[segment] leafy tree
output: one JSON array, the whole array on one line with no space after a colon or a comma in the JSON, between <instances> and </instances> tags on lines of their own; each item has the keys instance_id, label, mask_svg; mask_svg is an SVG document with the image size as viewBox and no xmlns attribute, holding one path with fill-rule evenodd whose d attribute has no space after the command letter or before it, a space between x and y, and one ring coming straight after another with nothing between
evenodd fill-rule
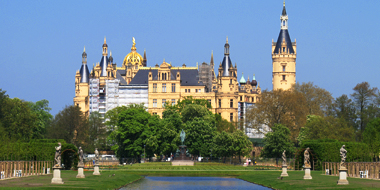
<instances>
[{"instance_id":1,"label":"leafy tree","mask_svg":"<svg viewBox=\"0 0 380 190\"><path fill-rule=\"evenodd\" d=\"M185 123L185 133L186 131L185 145L187 145L188 150L190 154L197 155L210 155L211 148L213 147L213 136L215 135L216 129L214 123L208 121L202 118L197 117Z\"/></svg>"},{"instance_id":2,"label":"leafy tree","mask_svg":"<svg viewBox=\"0 0 380 190\"><path fill-rule=\"evenodd\" d=\"M37 119L36 113L35 115L30 108L27 103L17 98L3 98L1 108L2 117L1 124L10 140L17 140L28 141L33 138L33 131L35 131L35 122Z\"/></svg>"},{"instance_id":3,"label":"leafy tree","mask_svg":"<svg viewBox=\"0 0 380 190\"><path fill-rule=\"evenodd\" d=\"M72 106L67 106L57 114L55 116L51 124L47 130L47 134L48 138L55 139L64 139L65 141L78 147L83 146L88 134L88 121L85 115L83 114L78 106L70 105Z\"/></svg>"},{"instance_id":4,"label":"leafy tree","mask_svg":"<svg viewBox=\"0 0 380 190\"><path fill-rule=\"evenodd\" d=\"M210 103L205 99L193 99L192 95L187 97L186 96L183 100L179 101L178 102L178 103L172 106L168 105L167 105L169 109L174 108L172 109L176 109L180 112L188 105L195 104L203 106L209 109L211 109L212 108Z\"/></svg>"},{"instance_id":5,"label":"leafy tree","mask_svg":"<svg viewBox=\"0 0 380 190\"><path fill-rule=\"evenodd\" d=\"M354 93L350 95L352 96L354 103L356 107L357 113L359 120L357 123L357 127L359 131L358 137L361 139L361 134L365 129L366 124L373 118L370 118L368 113L370 105L373 104L374 99L378 90L376 87L372 88L370 86L368 82L363 82L358 84L353 88L354 92Z\"/></svg>"},{"instance_id":6,"label":"leafy tree","mask_svg":"<svg viewBox=\"0 0 380 190\"><path fill-rule=\"evenodd\" d=\"M28 102L28 104L32 112L37 115L37 119L35 122L35 126L33 132L33 139L43 139L46 134L46 129L50 123L53 118L53 116L49 113L51 109L49 106L49 101L44 99L33 103L35 102Z\"/></svg>"},{"instance_id":7,"label":"leafy tree","mask_svg":"<svg viewBox=\"0 0 380 190\"><path fill-rule=\"evenodd\" d=\"M327 114L328 110L332 103L333 97L332 99L331 93L326 90L319 87L311 82L299 84L298 81L293 87L293 91L303 94L306 100L306 106L308 111L308 115L317 115L322 116Z\"/></svg>"},{"instance_id":8,"label":"leafy tree","mask_svg":"<svg viewBox=\"0 0 380 190\"><path fill-rule=\"evenodd\" d=\"M144 152L144 145L147 139L153 135L152 131L156 131L153 126L149 126L154 122L149 122L152 116L147 112L144 106L135 104L127 105L127 109L123 110L118 117L117 129L112 133L114 133L113 137L117 144L113 146L113 150L115 150L118 157L120 158L127 157L131 157L140 158L142 153ZM148 151L150 151L153 145L148 144Z\"/></svg>"},{"instance_id":9,"label":"leafy tree","mask_svg":"<svg viewBox=\"0 0 380 190\"><path fill-rule=\"evenodd\" d=\"M290 131L286 126L279 124L275 124L272 129L273 130L272 132L268 132L264 138L264 146L262 151L261 156L269 158L280 158L284 150L286 150L286 154L292 154L294 151L294 147L292 142L290 138Z\"/></svg>"},{"instance_id":10,"label":"leafy tree","mask_svg":"<svg viewBox=\"0 0 380 190\"><path fill-rule=\"evenodd\" d=\"M88 127L88 132L86 141L86 145L82 149L86 152L92 152L97 148L104 150L108 149L106 142L107 135L107 131L105 126L103 123L103 118L102 118L100 113L98 112L92 112L89 117L88 122L89 126Z\"/></svg>"},{"instance_id":11,"label":"leafy tree","mask_svg":"<svg viewBox=\"0 0 380 190\"><path fill-rule=\"evenodd\" d=\"M330 139L334 139L340 141L344 141L346 142L354 140L355 132L353 128L349 126L347 122L342 118L335 118L330 116L326 117L319 116L313 115L309 115L305 127L303 127L298 138L298 140L301 144L303 140L307 140Z\"/></svg>"},{"instance_id":12,"label":"leafy tree","mask_svg":"<svg viewBox=\"0 0 380 190\"><path fill-rule=\"evenodd\" d=\"M253 148L252 146L252 142L248 139L248 137L244 132L240 130L236 130L236 131L232 133L232 137L234 140L234 145L235 155L239 156L239 160L241 164L241 156L249 156Z\"/></svg>"},{"instance_id":13,"label":"leafy tree","mask_svg":"<svg viewBox=\"0 0 380 190\"><path fill-rule=\"evenodd\" d=\"M336 98L333 103L332 106L331 113L330 115L335 117L338 118L343 118L346 122L347 120L348 124L354 128L355 127L356 117L357 119L355 112L355 106L353 102L347 95L343 94L342 96Z\"/></svg>"},{"instance_id":14,"label":"leafy tree","mask_svg":"<svg viewBox=\"0 0 380 190\"><path fill-rule=\"evenodd\" d=\"M215 114L216 126L217 131L220 132L224 131L227 132L231 133L235 131L236 129L235 125L232 123L221 117L221 115L217 114Z\"/></svg>"},{"instance_id":15,"label":"leafy tree","mask_svg":"<svg viewBox=\"0 0 380 190\"><path fill-rule=\"evenodd\" d=\"M213 153L220 157L224 157L223 162L225 163L227 157L233 156L234 152L234 139L231 133L225 132L227 131L223 131L221 132L217 132L215 136L213 138L213 142L214 146L213 149Z\"/></svg>"},{"instance_id":16,"label":"leafy tree","mask_svg":"<svg viewBox=\"0 0 380 190\"><path fill-rule=\"evenodd\" d=\"M372 157L378 157L378 156L380 152L380 118L377 118L368 123L363 133L363 142L367 144L369 147L370 152Z\"/></svg>"},{"instance_id":17,"label":"leafy tree","mask_svg":"<svg viewBox=\"0 0 380 190\"><path fill-rule=\"evenodd\" d=\"M294 142L297 137L301 127L305 126L307 113L306 100L303 94L298 92L291 91L289 90L285 91L281 90L268 91L264 90L261 95L261 101L257 102L254 107L250 108L247 112L247 127L255 129L259 131L263 131L264 130L263 126L268 126L271 128L278 124L282 124L286 126L290 129L291 133L291 138Z\"/></svg>"}]
</instances>

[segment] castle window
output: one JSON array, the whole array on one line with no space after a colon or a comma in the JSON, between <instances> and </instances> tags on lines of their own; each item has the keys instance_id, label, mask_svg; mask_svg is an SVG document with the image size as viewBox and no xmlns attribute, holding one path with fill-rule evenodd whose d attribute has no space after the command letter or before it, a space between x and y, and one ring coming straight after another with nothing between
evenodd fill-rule
<instances>
[{"instance_id":1,"label":"castle window","mask_svg":"<svg viewBox=\"0 0 380 190\"><path fill-rule=\"evenodd\" d=\"M164 108L166 103L166 99L162 99L162 107Z\"/></svg>"},{"instance_id":2,"label":"castle window","mask_svg":"<svg viewBox=\"0 0 380 190\"><path fill-rule=\"evenodd\" d=\"M157 115L157 112L153 112L153 115Z\"/></svg>"},{"instance_id":3,"label":"castle window","mask_svg":"<svg viewBox=\"0 0 380 190\"><path fill-rule=\"evenodd\" d=\"M166 92L166 83L163 83L162 86L162 92Z\"/></svg>"},{"instance_id":4,"label":"castle window","mask_svg":"<svg viewBox=\"0 0 380 190\"><path fill-rule=\"evenodd\" d=\"M221 99L219 99L219 108L221 108Z\"/></svg>"},{"instance_id":5,"label":"castle window","mask_svg":"<svg viewBox=\"0 0 380 190\"><path fill-rule=\"evenodd\" d=\"M232 84L232 79L230 79L230 84Z\"/></svg>"},{"instance_id":6,"label":"castle window","mask_svg":"<svg viewBox=\"0 0 380 190\"><path fill-rule=\"evenodd\" d=\"M171 104L172 102L172 106L174 106L176 104L176 100L174 99L172 99Z\"/></svg>"},{"instance_id":7,"label":"castle window","mask_svg":"<svg viewBox=\"0 0 380 190\"><path fill-rule=\"evenodd\" d=\"M153 92L157 92L157 83L153 83Z\"/></svg>"},{"instance_id":8,"label":"castle window","mask_svg":"<svg viewBox=\"0 0 380 190\"><path fill-rule=\"evenodd\" d=\"M254 97L252 97L252 102L254 102Z\"/></svg>"},{"instance_id":9,"label":"castle window","mask_svg":"<svg viewBox=\"0 0 380 190\"><path fill-rule=\"evenodd\" d=\"M195 89L196 94L198 91L198 89Z\"/></svg>"},{"instance_id":10,"label":"castle window","mask_svg":"<svg viewBox=\"0 0 380 190\"><path fill-rule=\"evenodd\" d=\"M285 52L285 47L283 47L283 52Z\"/></svg>"},{"instance_id":11,"label":"castle window","mask_svg":"<svg viewBox=\"0 0 380 190\"><path fill-rule=\"evenodd\" d=\"M199 92L201 92L201 89L199 89Z\"/></svg>"},{"instance_id":12,"label":"castle window","mask_svg":"<svg viewBox=\"0 0 380 190\"><path fill-rule=\"evenodd\" d=\"M189 94L191 92L189 88L188 91Z\"/></svg>"},{"instance_id":13,"label":"castle window","mask_svg":"<svg viewBox=\"0 0 380 190\"><path fill-rule=\"evenodd\" d=\"M233 122L233 113L230 113L230 122Z\"/></svg>"},{"instance_id":14,"label":"castle window","mask_svg":"<svg viewBox=\"0 0 380 190\"><path fill-rule=\"evenodd\" d=\"M185 93L187 93L187 89L185 89Z\"/></svg>"},{"instance_id":15,"label":"castle window","mask_svg":"<svg viewBox=\"0 0 380 190\"><path fill-rule=\"evenodd\" d=\"M157 106L157 99L153 99L153 107L156 108Z\"/></svg>"},{"instance_id":16,"label":"castle window","mask_svg":"<svg viewBox=\"0 0 380 190\"><path fill-rule=\"evenodd\" d=\"M283 71L284 73L285 71L285 66L282 67Z\"/></svg>"},{"instance_id":17,"label":"castle window","mask_svg":"<svg viewBox=\"0 0 380 190\"><path fill-rule=\"evenodd\" d=\"M233 99L230 99L230 108L233 108Z\"/></svg>"},{"instance_id":18,"label":"castle window","mask_svg":"<svg viewBox=\"0 0 380 190\"><path fill-rule=\"evenodd\" d=\"M211 99L208 99L208 102L211 106Z\"/></svg>"},{"instance_id":19,"label":"castle window","mask_svg":"<svg viewBox=\"0 0 380 190\"><path fill-rule=\"evenodd\" d=\"M172 92L176 92L176 84L174 83L172 83Z\"/></svg>"},{"instance_id":20,"label":"castle window","mask_svg":"<svg viewBox=\"0 0 380 190\"><path fill-rule=\"evenodd\" d=\"M282 80L286 80L286 76L284 75L282 75Z\"/></svg>"},{"instance_id":21,"label":"castle window","mask_svg":"<svg viewBox=\"0 0 380 190\"><path fill-rule=\"evenodd\" d=\"M242 101L242 96L240 96L240 101Z\"/></svg>"}]
</instances>

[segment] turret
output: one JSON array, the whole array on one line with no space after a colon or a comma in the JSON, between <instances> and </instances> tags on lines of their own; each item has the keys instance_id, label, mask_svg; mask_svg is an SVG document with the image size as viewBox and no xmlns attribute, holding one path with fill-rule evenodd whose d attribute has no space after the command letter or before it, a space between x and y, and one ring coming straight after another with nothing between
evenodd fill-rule
<instances>
[{"instance_id":1,"label":"turret","mask_svg":"<svg viewBox=\"0 0 380 190\"><path fill-rule=\"evenodd\" d=\"M226 43L224 47L224 58L222 64L222 68L223 68L222 72L222 76L230 76L229 72L229 68L232 67L232 63L229 56L229 46L230 48L228 41L228 36L226 39Z\"/></svg>"},{"instance_id":2,"label":"turret","mask_svg":"<svg viewBox=\"0 0 380 190\"><path fill-rule=\"evenodd\" d=\"M107 76L107 68L109 61L107 54L108 56L108 45L106 43L106 38L104 38L104 43L102 47L103 49L102 57L100 62L101 72L100 76L103 77Z\"/></svg>"},{"instance_id":3,"label":"turret","mask_svg":"<svg viewBox=\"0 0 380 190\"><path fill-rule=\"evenodd\" d=\"M79 72L81 77L80 83L88 83L89 81L89 71L87 65L87 53L85 52L85 48L84 46L84 50L82 54L82 65Z\"/></svg>"}]
</instances>

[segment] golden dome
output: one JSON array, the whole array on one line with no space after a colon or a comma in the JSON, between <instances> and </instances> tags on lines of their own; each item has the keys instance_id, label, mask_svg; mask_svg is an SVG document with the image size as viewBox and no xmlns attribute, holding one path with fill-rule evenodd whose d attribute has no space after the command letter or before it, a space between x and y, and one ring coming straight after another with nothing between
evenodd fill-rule
<instances>
[{"instance_id":1,"label":"golden dome","mask_svg":"<svg viewBox=\"0 0 380 190\"><path fill-rule=\"evenodd\" d=\"M133 66L134 65L142 66L143 64L143 58L140 54L136 52L136 45L134 36L132 41L133 43L131 50L131 52L125 56L123 63L123 65L127 66L130 62Z\"/></svg>"}]
</instances>

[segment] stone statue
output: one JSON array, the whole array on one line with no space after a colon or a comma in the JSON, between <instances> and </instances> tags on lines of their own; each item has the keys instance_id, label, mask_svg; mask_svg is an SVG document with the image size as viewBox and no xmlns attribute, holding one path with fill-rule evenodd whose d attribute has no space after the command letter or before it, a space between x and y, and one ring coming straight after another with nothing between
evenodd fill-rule
<instances>
[{"instance_id":1,"label":"stone statue","mask_svg":"<svg viewBox=\"0 0 380 190\"><path fill-rule=\"evenodd\" d=\"M184 145L185 137L186 135L183 129L182 130L180 134L180 138L181 138L182 145Z\"/></svg>"},{"instance_id":2,"label":"stone statue","mask_svg":"<svg viewBox=\"0 0 380 190\"><path fill-rule=\"evenodd\" d=\"M79 147L78 152L79 160L79 164L77 165L83 165L83 151L81 147Z\"/></svg>"},{"instance_id":3,"label":"stone statue","mask_svg":"<svg viewBox=\"0 0 380 190\"><path fill-rule=\"evenodd\" d=\"M96 147L95 150L95 164L98 164L99 162L99 153Z\"/></svg>"},{"instance_id":4,"label":"stone statue","mask_svg":"<svg viewBox=\"0 0 380 190\"><path fill-rule=\"evenodd\" d=\"M310 162L310 153L309 152L310 148L309 147L307 148L306 149L304 153L304 167L306 168L310 168L311 167Z\"/></svg>"},{"instance_id":5,"label":"stone statue","mask_svg":"<svg viewBox=\"0 0 380 190\"><path fill-rule=\"evenodd\" d=\"M58 142L58 146L54 148L56 149L55 156L55 161L56 163L54 167L61 167L61 144L62 143Z\"/></svg>"},{"instance_id":6,"label":"stone statue","mask_svg":"<svg viewBox=\"0 0 380 190\"><path fill-rule=\"evenodd\" d=\"M285 149L282 154L283 165L286 165L286 153L285 155L286 151Z\"/></svg>"},{"instance_id":7,"label":"stone statue","mask_svg":"<svg viewBox=\"0 0 380 190\"><path fill-rule=\"evenodd\" d=\"M345 148L345 145L343 145L340 150L340 154L341 158L340 167L345 167L344 164L345 164L347 151Z\"/></svg>"}]
</instances>

